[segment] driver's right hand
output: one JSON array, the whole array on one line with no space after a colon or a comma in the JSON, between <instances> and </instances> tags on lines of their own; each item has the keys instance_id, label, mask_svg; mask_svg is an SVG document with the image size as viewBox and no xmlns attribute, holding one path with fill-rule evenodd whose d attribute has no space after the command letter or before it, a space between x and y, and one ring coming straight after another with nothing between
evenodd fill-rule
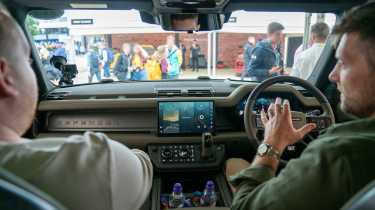
<instances>
[{"instance_id":1,"label":"driver's right hand","mask_svg":"<svg viewBox=\"0 0 375 210\"><path fill-rule=\"evenodd\" d=\"M315 124L311 123L305 125L299 129L294 128L292 121L292 116L289 103L286 99L282 106L281 102L281 98L277 97L275 102L270 105L266 114L263 108L261 112L261 120L264 125L265 129L264 138L264 142L270 144L280 152L283 152L286 147L297 142L302 139L305 135L313 130L316 126Z\"/></svg>"}]
</instances>

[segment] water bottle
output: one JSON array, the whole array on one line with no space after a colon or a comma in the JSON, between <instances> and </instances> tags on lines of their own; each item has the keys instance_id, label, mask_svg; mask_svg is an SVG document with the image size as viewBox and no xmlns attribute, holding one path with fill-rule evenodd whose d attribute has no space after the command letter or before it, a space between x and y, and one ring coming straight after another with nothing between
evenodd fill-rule
<instances>
[{"instance_id":1,"label":"water bottle","mask_svg":"<svg viewBox=\"0 0 375 210\"><path fill-rule=\"evenodd\" d=\"M201 205L201 206L210 207L215 207L216 205L217 198L215 190L215 185L213 181L207 181L204 191L203 195L202 196L200 201Z\"/></svg>"},{"instance_id":2,"label":"water bottle","mask_svg":"<svg viewBox=\"0 0 375 210\"><path fill-rule=\"evenodd\" d=\"M185 197L182 192L182 185L179 183L175 183L173 187L173 190L170 196L169 197L169 207L172 208L182 208L184 207Z\"/></svg>"}]
</instances>

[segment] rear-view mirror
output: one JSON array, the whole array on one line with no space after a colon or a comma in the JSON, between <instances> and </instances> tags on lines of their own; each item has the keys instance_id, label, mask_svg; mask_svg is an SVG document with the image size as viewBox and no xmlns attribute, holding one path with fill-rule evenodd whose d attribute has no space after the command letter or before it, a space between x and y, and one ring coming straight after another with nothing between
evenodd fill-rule
<instances>
[{"instance_id":1,"label":"rear-view mirror","mask_svg":"<svg viewBox=\"0 0 375 210\"><path fill-rule=\"evenodd\" d=\"M185 14L160 14L160 23L163 29L169 31L206 31L217 30L221 29L225 20L225 15L221 14L189 14L183 13Z\"/></svg>"},{"instance_id":2,"label":"rear-view mirror","mask_svg":"<svg viewBox=\"0 0 375 210\"><path fill-rule=\"evenodd\" d=\"M52 10L48 9L50 10L34 10L29 12L29 15L34 18L44 20L51 20L59 18L64 15L64 10Z\"/></svg>"}]
</instances>

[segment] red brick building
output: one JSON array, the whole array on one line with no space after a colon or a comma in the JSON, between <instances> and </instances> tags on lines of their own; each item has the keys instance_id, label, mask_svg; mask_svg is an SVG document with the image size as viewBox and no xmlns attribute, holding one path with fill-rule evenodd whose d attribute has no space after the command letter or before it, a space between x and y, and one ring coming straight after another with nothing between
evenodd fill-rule
<instances>
[{"instance_id":1,"label":"red brick building","mask_svg":"<svg viewBox=\"0 0 375 210\"><path fill-rule=\"evenodd\" d=\"M160 45L164 45L167 36L171 35L175 36L178 43L184 44L187 49L185 60L189 63L190 48L194 39L198 41L196 42L201 46L201 51L205 56L207 60L208 33L199 33L195 34L181 33L149 33L139 34L133 33L135 34L111 34L111 43L113 48L121 48L121 45L126 42L129 43L137 43L143 45L151 45L156 48ZM239 53L242 53L242 47L246 42L249 36L254 36L256 40L260 40L266 38L265 34L236 33L235 33L218 32L217 35L217 62L222 61L225 67L233 68L235 60L236 60Z\"/></svg>"}]
</instances>

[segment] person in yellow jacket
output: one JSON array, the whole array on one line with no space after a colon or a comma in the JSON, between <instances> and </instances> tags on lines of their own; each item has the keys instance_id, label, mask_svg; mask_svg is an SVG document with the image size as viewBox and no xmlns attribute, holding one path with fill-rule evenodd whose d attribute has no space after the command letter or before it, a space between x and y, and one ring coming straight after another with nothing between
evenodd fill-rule
<instances>
[{"instance_id":1,"label":"person in yellow jacket","mask_svg":"<svg viewBox=\"0 0 375 210\"><path fill-rule=\"evenodd\" d=\"M160 45L152 56L151 59L148 60L145 66L147 73L148 80L161 80L162 78L161 60L164 58L165 58L165 47Z\"/></svg>"},{"instance_id":2,"label":"person in yellow jacket","mask_svg":"<svg viewBox=\"0 0 375 210\"><path fill-rule=\"evenodd\" d=\"M113 61L110 65L110 69L114 69L116 64L119 59L121 55L121 53L119 49L114 49L115 53L114 52L114 57Z\"/></svg>"}]
</instances>

